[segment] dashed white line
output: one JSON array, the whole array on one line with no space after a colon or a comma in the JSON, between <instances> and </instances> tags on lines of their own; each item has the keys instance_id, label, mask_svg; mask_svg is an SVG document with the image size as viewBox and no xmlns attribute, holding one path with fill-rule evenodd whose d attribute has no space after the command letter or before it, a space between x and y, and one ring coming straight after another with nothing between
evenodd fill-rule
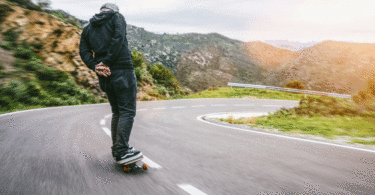
<instances>
[{"instance_id":1,"label":"dashed white line","mask_svg":"<svg viewBox=\"0 0 375 195\"><path fill-rule=\"evenodd\" d=\"M215 105L210 105L213 106L226 106L226 104L217 104Z\"/></svg>"},{"instance_id":2,"label":"dashed white line","mask_svg":"<svg viewBox=\"0 0 375 195\"><path fill-rule=\"evenodd\" d=\"M263 105L261 106L270 107L282 107L284 106L278 105Z\"/></svg>"},{"instance_id":3,"label":"dashed white line","mask_svg":"<svg viewBox=\"0 0 375 195\"><path fill-rule=\"evenodd\" d=\"M102 128L106 134L110 136L111 138L111 132L108 128L104 127L102 127Z\"/></svg>"},{"instance_id":4,"label":"dashed white line","mask_svg":"<svg viewBox=\"0 0 375 195\"><path fill-rule=\"evenodd\" d=\"M112 116L112 114L108 114L110 115L107 115L104 117L105 119L113 117Z\"/></svg>"},{"instance_id":5,"label":"dashed white line","mask_svg":"<svg viewBox=\"0 0 375 195\"><path fill-rule=\"evenodd\" d=\"M172 107L173 109L180 108L186 108L186 106L181 106L177 107Z\"/></svg>"},{"instance_id":6,"label":"dashed white line","mask_svg":"<svg viewBox=\"0 0 375 195\"><path fill-rule=\"evenodd\" d=\"M165 109L167 108L153 108L154 110Z\"/></svg>"},{"instance_id":7,"label":"dashed white line","mask_svg":"<svg viewBox=\"0 0 375 195\"><path fill-rule=\"evenodd\" d=\"M149 167L157 169L163 168L161 166L151 160L145 156L143 156L143 158L142 162L143 162L149 166ZM102 128L106 134L110 137L111 137L111 132L108 128L104 127L102 127Z\"/></svg>"},{"instance_id":8,"label":"dashed white line","mask_svg":"<svg viewBox=\"0 0 375 195\"><path fill-rule=\"evenodd\" d=\"M149 166L153 168L158 169L163 168L161 166L151 160L145 156L144 157L142 161L148 165Z\"/></svg>"},{"instance_id":9,"label":"dashed white line","mask_svg":"<svg viewBox=\"0 0 375 195\"><path fill-rule=\"evenodd\" d=\"M207 194L192 186L188 184L178 184L179 187L188 193L194 195L207 195Z\"/></svg>"},{"instance_id":10,"label":"dashed white line","mask_svg":"<svg viewBox=\"0 0 375 195\"><path fill-rule=\"evenodd\" d=\"M102 119L100 122L101 125L105 125L105 119Z\"/></svg>"},{"instance_id":11,"label":"dashed white line","mask_svg":"<svg viewBox=\"0 0 375 195\"><path fill-rule=\"evenodd\" d=\"M194 107L205 107L205 105L198 105L196 106L191 106Z\"/></svg>"},{"instance_id":12,"label":"dashed white line","mask_svg":"<svg viewBox=\"0 0 375 195\"><path fill-rule=\"evenodd\" d=\"M254 104L234 104L234 106L242 106L240 107L245 106L254 106Z\"/></svg>"}]
</instances>

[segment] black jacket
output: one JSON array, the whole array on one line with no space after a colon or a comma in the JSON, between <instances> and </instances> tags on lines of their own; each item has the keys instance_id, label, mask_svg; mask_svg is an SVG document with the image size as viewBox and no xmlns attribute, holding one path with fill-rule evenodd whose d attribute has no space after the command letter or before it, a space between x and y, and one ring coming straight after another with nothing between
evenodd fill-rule
<instances>
[{"instance_id":1,"label":"black jacket","mask_svg":"<svg viewBox=\"0 0 375 195\"><path fill-rule=\"evenodd\" d=\"M128 48L128 42L126 38L126 24L125 19L121 13L110 11L106 11L94 15L90 20L90 24L86 26L83 30L81 35L80 46L80 55L86 66L95 72L95 65L101 62L106 65L110 67L110 70L127 69L133 69L131 54ZM95 54L95 59L93 56L93 51Z\"/></svg>"}]
</instances>

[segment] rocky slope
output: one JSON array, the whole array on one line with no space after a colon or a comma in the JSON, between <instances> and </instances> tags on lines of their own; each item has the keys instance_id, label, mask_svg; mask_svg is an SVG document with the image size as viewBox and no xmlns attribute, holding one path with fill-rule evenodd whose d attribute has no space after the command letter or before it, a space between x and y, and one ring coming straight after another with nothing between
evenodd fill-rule
<instances>
[{"instance_id":1,"label":"rocky slope","mask_svg":"<svg viewBox=\"0 0 375 195\"><path fill-rule=\"evenodd\" d=\"M233 40L216 33L206 34L191 33L178 35L164 34L156 34L128 24L127 28L129 47L145 53L146 59L152 64L158 61L175 72L178 81L181 85L189 87L192 91L199 91L207 89L214 86L227 86L227 82L239 82L259 84L264 78L266 71L262 68L256 65L251 61L251 57L247 55L244 42Z\"/></svg>"},{"instance_id":2,"label":"rocky slope","mask_svg":"<svg viewBox=\"0 0 375 195\"><path fill-rule=\"evenodd\" d=\"M45 58L44 64L65 71L70 74L77 84L82 87L89 88L95 95L104 96L104 94L100 89L96 74L85 66L79 55L79 45L81 30L74 26L66 23L53 16L43 12L39 12L26 9L20 7L16 4L1 0L0 2L0 6L9 7L12 11L7 12L3 22L1 24L1 33L3 33L10 29L12 29L20 33L19 39L20 41L24 40L29 44L33 44L40 45L40 49L37 51L39 55Z\"/></svg>"}]
</instances>

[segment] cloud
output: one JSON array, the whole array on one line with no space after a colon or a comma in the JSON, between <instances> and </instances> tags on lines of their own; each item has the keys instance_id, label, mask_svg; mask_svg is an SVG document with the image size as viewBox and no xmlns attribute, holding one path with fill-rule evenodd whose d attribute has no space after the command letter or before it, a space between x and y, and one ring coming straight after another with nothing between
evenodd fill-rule
<instances>
[{"instance_id":1,"label":"cloud","mask_svg":"<svg viewBox=\"0 0 375 195\"><path fill-rule=\"evenodd\" d=\"M371 34L375 31L375 20L374 13L375 1L364 0L249 0L127 0L111 0L107 2L117 3L128 24L136 25L150 31L156 32L177 33L197 32L201 33L216 32L226 36L244 41L278 39L301 40L305 41L309 39L316 41L330 39L352 40L374 42ZM100 6L108 1L95 0L52 0L52 8L61 9L81 19L88 20L99 11Z\"/></svg>"},{"instance_id":2,"label":"cloud","mask_svg":"<svg viewBox=\"0 0 375 195\"><path fill-rule=\"evenodd\" d=\"M169 12L150 14L143 14L131 15L126 18L130 22L147 23L160 24L177 25L190 26L201 27L203 26L216 29L224 29L241 30L246 29L249 18L239 17L235 15L229 15L212 12L211 10L199 9L187 9L183 10Z\"/></svg>"}]
</instances>

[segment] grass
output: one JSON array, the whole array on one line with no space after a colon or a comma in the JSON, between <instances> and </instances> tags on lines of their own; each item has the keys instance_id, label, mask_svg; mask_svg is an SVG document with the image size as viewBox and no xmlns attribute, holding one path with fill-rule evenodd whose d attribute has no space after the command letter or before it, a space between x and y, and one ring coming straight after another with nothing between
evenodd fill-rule
<instances>
[{"instance_id":1,"label":"grass","mask_svg":"<svg viewBox=\"0 0 375 195\"><path fill-rule=\"evenodd\" d=\"M300 94L280 91L276 91L263 89L243 88L236 88L225 87L221 88L211 88L205 91L194 94L188 96L180 97L182 98L186 98L190 99L197 98L246 98L269 99L275 99L292 100L296 100L298 101L305 97L311 96L313 97L317 97L319 96L312 95Z\"/></svg>"},{"instance_id":2,"label":"grass","mask_svg":"<svg viewBox=\"0 0 375 195\"><path fill-rule=\"evenodd\" d=\"M375 145L375 140L366 141L359 138L375 138L375 119L373 118L340 116L328 117L317 116L311 117L298 117L298 116L291 118L278 118L271 115L270 116L266 116L250 118L244 118L234 119L230 117L226 119L218 119L221 121L227 122L233 124L245 124L249 126L267 129L276 129L280 132L283 132L293 134L305 134L323 137L329 139L334 139L338 136L348 136L352 138L358 138L356 139L352 139L352 142L362 144L371 145Z\"/></svg>"},{"instance_id":3,"label":"grass","mask_svg":"<svg viewBox=\"0 0 375 195\"><path fill-rule=\"evenodd\" d=\"M371 141L362 140L358 139L352 139L352 142L355 143L366 145L375 145L375 140Z\"/></svg>"},{"instance_id":4,"label":"grass","mask_svg":"<svg viewBox=\"0 0 375 195\"><path fill-rule=\"evenodd\" d=\"M301 99L299 106L291 109L287 109L283 108L274 113L270 113L269 115L255 118L246 118L234 119L231 117L219 120L233 124L245 124L253 127L257 127L269 129L276 129L281 132L290 133L306 134L318 136L330 139L334 139L338 136L347 136L353 138L351 142L369 145L375 145L375 140L364 140L361 138L375 138L375 113L373 109L368 109L349 100L330 97L309 97Z\"/></svg>"}]
</instances>

